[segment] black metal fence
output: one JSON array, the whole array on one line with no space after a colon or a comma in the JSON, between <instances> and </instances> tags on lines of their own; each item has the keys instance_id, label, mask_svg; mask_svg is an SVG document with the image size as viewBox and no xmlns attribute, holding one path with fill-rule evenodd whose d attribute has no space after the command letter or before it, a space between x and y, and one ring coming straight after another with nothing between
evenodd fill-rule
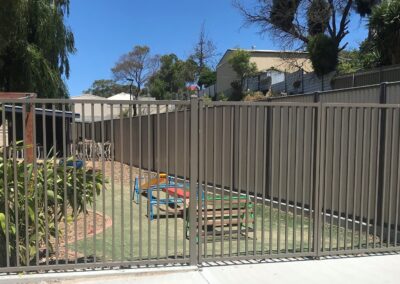
<instances>
[{"instance_id":1,"label":"black metal fence","mask_svg":"<svg viewBox=\"0 0 400 284\"><path fill-rule=\"evenodd\" d=\"M139 101L19 100L0 100L12 112L7 116L2 110L2 120L13 128L7 142L4 134L0 165L0 272L60 270L95 267L133 266L155 264L200 264L206 261L298 257L390 251L398 251L400 175L398 169L400 161L400 106L391 104L246 102L216 102L208 103L194 98L189 101ZM29 159L26 152L21 160L16 151L29 152L39 135L43 137L44 159ZM90 104L90 113L74 113L78 104ZM24 123L26 114L33 112L33 124ZM19 142L14 134L20 128L25 141ZM110 120L105 120L105 106L111 106ZM26 138L30 128L33 132L33 144ZM55 107L43 110L52 103L62 107L57 113ZM19 115L15 112L17 105L23 109ZM133 116L135 107L137 113L145 115ZM36 123L39 116L43 123Z\"/></svg>"}]
</instances>

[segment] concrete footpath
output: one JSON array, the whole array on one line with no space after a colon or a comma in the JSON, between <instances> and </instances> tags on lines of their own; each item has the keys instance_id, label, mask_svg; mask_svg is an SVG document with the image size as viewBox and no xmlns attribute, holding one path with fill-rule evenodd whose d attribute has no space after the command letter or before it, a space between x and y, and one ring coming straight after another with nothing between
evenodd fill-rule
<instances>
[{"instance_id":1,"label":"concrete footpath","mask_svg":"<svg viewBox=\"0 0 400 284\"><path fill-rule=\"evenodd\" d=\"M200 268L192 267L152 268L147 269L91 272L66 273L54 275L49 274L32 277L16 276L17 277L0 278L0 283L54 283L73 284L77 283L92 284L126 284L130 283L139 284L144 283L153 284L186 284L227 283L231 284L270 283L277 283L281 284L288 283L349 283L353 284L358 283L396 283L400 283L400 254L394 255L381 255L362 257L333 258L320 260L309 260L271 261L254 264L218 265L212 265Z\"/></svg>"}]
</instances>

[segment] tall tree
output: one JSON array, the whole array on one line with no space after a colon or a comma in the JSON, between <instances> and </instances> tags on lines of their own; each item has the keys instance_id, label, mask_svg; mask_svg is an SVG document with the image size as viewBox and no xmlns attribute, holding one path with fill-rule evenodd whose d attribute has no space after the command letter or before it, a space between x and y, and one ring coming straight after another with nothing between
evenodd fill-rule
<instances>
[{"instance_id":1,"label":"tall tree","mask_svg":"<svg viewBox=\"0 0 400 284\"><path fill-rule=\"evenodd\" d=\"M130 91L130 86L121 84L118 83L113 80L106 80L102 79L100 80L95 80L92 84L90 88L84 91L83 92L83 93L87 93L98 96L104 97L106 98L116 94L124 92L125 93L129 93Z\"/></svg>"},{"instance_id":2,"label":"tall tree","mask_svg":"<svg viewBox=\"0 0 400 284\"><path fill-rule=\"evenodd\" d=\"M40 0L0 0L0 90L6 91L33 92L37 93L39 97L68 97L68 92L63 79L68 78L70 71L68 56L75 51L73 34L64 21L69 14L69 0L56 1Z\"/></svg>"},{"instance_id":3,"label":"tall tree","mask_svg":"<svg viewBox=\"0 0 400 284\"><path fill-rule=\"evenodd\" d=\"M297 0L254 0L252 7L244 4L242 0L233 0L234 6L237 7L245 19L245 24L254 24L259 26L262 33L269 32L278 39L286 47L294 47L302 49L307 49L310 43L313 45L310 51L319 54L324 53L325 48L331 52L330 55L334 57L324 63L328 64L322 68L327 71L335 69L337 65L337 57L339 52L345 49L348 43L343 40L349 32L348 28L350 21L350 14L352 9L362 15L370 13L370 7L376 4L375 0ZM313 65L320 63L312 59Z\"/></svg>"},{"instance_id":4,"label":"tall tree","mask_svg":"<svg viewBox=\"0 0 400 284\"><path fill-rule=\"evenodd\" d=\"M198 40L193 49L193 53L190 57L197 65L197 77L199 78L200 76L206 68L210 68L212 64L212 60L214 59L217 54L217 49L215 44L208 36L205 29L205 23L203 23L199 34Z\"/></svg>"},{"instance_id":5,"label":"tall tree","mask_svg":"<svg viewBox=\"0 0 400 284\"><path fill-rule=\"evenodd\" d=\"M121 57L112 69L115 80L124 83L133 83L135 86L135 95L136 99L139 96L143 86L147 83L151 76L155 73L158 68L159 64L159 57L151 55L149 46L138 46L140 45L134 47L131 51L126 54L122 55Z\"/></svg>"}]
</instances>

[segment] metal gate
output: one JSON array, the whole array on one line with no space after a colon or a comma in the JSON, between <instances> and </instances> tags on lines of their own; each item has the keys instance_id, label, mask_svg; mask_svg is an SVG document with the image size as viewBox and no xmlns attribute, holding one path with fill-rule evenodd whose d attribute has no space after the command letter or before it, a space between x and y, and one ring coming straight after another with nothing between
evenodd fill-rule
<instances>
[{"instance_id":1,"label":"metal gate","mask_svg":"<svg viewBox=\"0 0 400 284\"><path fill-rule=\"evenodd\" d=\"M178 264L201 265L206 262L292 257L315 257L327 255L398 251L400 184L399 166L400 160L400 109L398 105L253 102L207 102L193 98L189 101L163 101L21 100L1 100L1 119L3 127L7 126L7 136L3 133L0 163L0 272L61 270L102 267Z\"/></svg>"}]
</instances>

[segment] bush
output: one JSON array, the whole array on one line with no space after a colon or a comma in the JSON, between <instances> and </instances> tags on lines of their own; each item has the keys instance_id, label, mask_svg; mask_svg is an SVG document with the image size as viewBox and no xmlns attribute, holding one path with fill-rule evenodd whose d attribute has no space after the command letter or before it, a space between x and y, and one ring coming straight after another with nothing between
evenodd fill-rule
<instances>
[{"instance_id":1,"label":"bush","mask_svg":"<svg viewBox=\"0 0 400 284\"><path fill-rule=\"evenodd\" d=\"M332 71L336 70L338 63L338 48L336 42L331 38L324 34L320 34L310 37L308 45L308 50L310 54L310 57L314 71L318 76L322 76Z\"/></svg>"},{"instance_id":2,"label":"bush","mask_svg":"<svg viewBox=\"0 0 400 284\"><path fill-rule=\"evenodd\" d=\"M66 173L64 177L64 166L58 166L54 169L54 159L50 159L44 164L37 164L37 174L34 170L33 164L27 164L26 175L24 173L24 162L19 161L16 165L16 174L14 178L14 166L12 162L3 160L2 149L0 155L0 266L6 266L6 234L7 230L6 219L8 215L9 255L10 265L17 265L17 259L23 265L29 264L34 258L39 248L49 239L56 236L55 220L60 221L66 218L73 218L85 210L84 202L90 206L95 195L99 195L102 188L102 174L91 170L75 169L70 166L66 166ZM4 175L5 171L7 175L7 192L4 186ZM68 216L64 206L72 209L72 216ZM74 171L76 175L76 197L74 193ZM47 188L45 188L45 178L47 178ZM86 175L86 184L82 183ZM51 246L45 249L52 251ZM16 207L19 211L16 217ZM64 193L64 181L66 188ZM95 179L93 184L93 174Z\"/></svg>"}]
</instances>

